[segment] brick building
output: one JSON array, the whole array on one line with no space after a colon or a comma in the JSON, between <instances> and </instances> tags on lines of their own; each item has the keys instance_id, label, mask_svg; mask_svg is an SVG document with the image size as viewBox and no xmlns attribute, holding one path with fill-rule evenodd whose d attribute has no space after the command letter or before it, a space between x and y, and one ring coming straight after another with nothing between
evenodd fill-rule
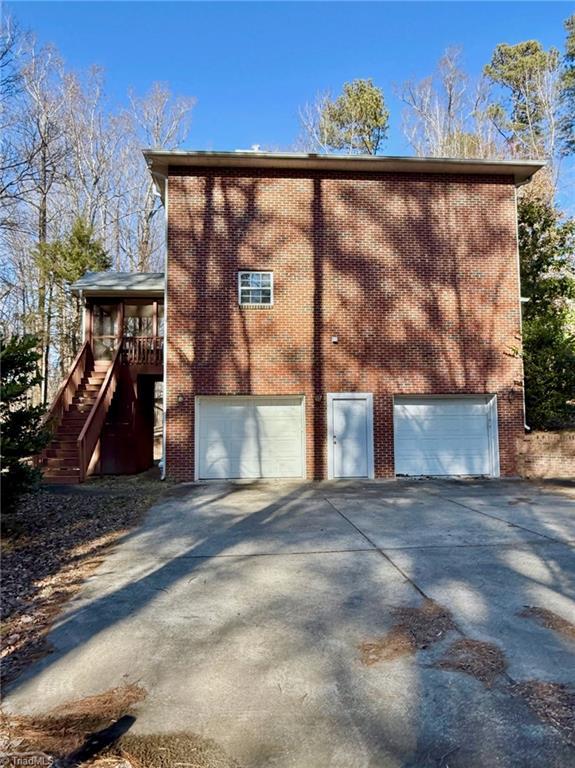
<instances>
[{"instance_id":1,"label":"brick building","mask_svg":"<svg viewBox=\"0 0 575 768\"><path fill-rule=\"evenodd\" d=\"M515 445L524 427L522 365L516 351L522 344L516 223L516 191L540 166L534 163L398 158L361 158L251 153L167 153L151 151L144 153L167 208L166 313L166 470L177 480L254 476L319 478L476 474L514 476L517 472Z\"/></svg>"},{"instance_id":2,"label":"brick building","mask_svg":"<svg viewBox=\"0 0 575 768\"><path fill-rule=\"evenodd\" d=\"M242 478L383 478L398 475L460 475L515 476L518 472L516 446L524 428L521 322L515 191L541 167L539 163L445 159L152 151L143 152L166 210L167 240L165 275L88 275L74 286L86 305L84 358L73 369L52 412L61 420L60 439L47 451L49 472L60 481L95 471L137 471L152 462L154 414L163 380L165 473L175 480ZM134 439L140 447L137 458L129 446Z\"/></svg>"}]
</instances>

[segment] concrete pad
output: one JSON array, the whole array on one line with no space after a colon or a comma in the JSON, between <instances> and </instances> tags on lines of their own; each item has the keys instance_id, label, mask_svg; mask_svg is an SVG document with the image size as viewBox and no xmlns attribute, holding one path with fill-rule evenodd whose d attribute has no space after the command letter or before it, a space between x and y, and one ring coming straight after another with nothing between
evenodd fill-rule
<instances>
[{"instance_id":1,"label":"concrete pad","mask_svg":"<svg viewBox=\"0 0 575 768\"><path fill-rule=\"evenodd\" d=\"M329 497L330 502L352 523L364 533L378 547L387 549L392 548L452 545L454 546L514 543L535 540L544 540L539 534L514 527L505 521L475 514L470 510L443 497L421 493L416 495L395 496L386 495L377 499L365 500L357 496L341 495Z\"/></svg>"},{"instance_id":2,"label":"concrete pad","mask_svg":"<svg viewBox=\"0 0 575 768\"><path fill-rule=\"evenodd\" d=\"M450 499L457 503L536 533L555 540L575 542L575 500L548 493L522 493L519 488L517 493L499 494L492 493L487 496L463 494L452 496L448 490L441 495L441 499Z\"/></svg>"},{"instance_id":3,"label":"concrete pad","mask_svg":"<svg viewBox=\"0 0 575 768\"><path fill-rule=\"evenodd\" d=\"M573 649L566 640L516 614L525 604L546 606L569 620L573 609L575 565L571 548L445 499L443 483L429 482L214 485L178 489L174 495L150 511L142 526L122 541L64 610L49 637L54 652L31 666L4 699L7 710L41 713L63 702L134 681L149 690L137 713L134 733L166 733L183 730L212 739L245 768L384 768L479 767L530 768L570 766L574 752L553 728L537 719L524 702L511 694L509 680L502 676L492 690L467 675L434 667L450 643L462 635L456 630L419 653L368 666L362 664L360 644L383 638L394 624L393 608L420 605L424 593L451 610L465 636L498 643L506 653L512 678L573 682ZM484 495L480 484L463 488L475 506L493 498L499 507L508 491L494 483Z\"/></svg>"},{"instance_id":4,"label":"concrete pad","mask_svg":"<svg viewBox=\"0 0 575 768\"><path fill-rule=\"evenodd\" d=\"M243 487L234 485L205 487L182 498L171 499L158 506L141 527L122 542L122 551L132 550L159 559L187 556L196 557L265 554L310 551L341 551L353 549L371 549L371 545L343 519L334 514L329 502L307 485L297 486L278 484L262 488Z\"/></svg>"},{"instance_id":5,"label":"concrete pad","mask_svg":"<svg viewBox=\"0 0 575 768\"><path fill-rule=\"evenodd\" d=\"M544 607L575 624L575 552L566 545L549 543L516 546L463 548L424 548L388 552L391 558L426 594L450 610L464 633L472 638L494 643L504 650L509 666L509 675L516 680L537 678L548 681L574 682L575 642L518 614L527 606Z\"/></svg>"}]
</instances>

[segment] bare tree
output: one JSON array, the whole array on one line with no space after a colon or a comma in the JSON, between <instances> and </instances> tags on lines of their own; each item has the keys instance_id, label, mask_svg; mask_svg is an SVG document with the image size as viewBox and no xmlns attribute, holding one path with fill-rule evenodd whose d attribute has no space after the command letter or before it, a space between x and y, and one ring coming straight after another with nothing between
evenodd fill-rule
<instances>
[{"instance_id":1,"label":"bare tree","mask_svg":"<svg viewBox=\"0 0 575 768\"><path fill-rule=\"evenodd\" d=\"M174 97L166 86L156 84L142 97L130 93L125 106L119 110L112 109L106 99L103 73L97 67L84 74L66 70L53 46L38 47L33 39L7 26L0 49L2 72L2 155L0 161L0 324L7 333L18 331L35 332L41 340L42 400L47 401L50 389L76 347L77 323L63 311L69 298L62 270L50 260L65 252L54 247L57 242L67 243L76 221L83 220L118 270L145 270L158 268L163 250L163 223L157 214L159 206L141 150L145 146L176 148L187 139L194 99Z\"/></svg>"},{"instance_id":2,"label":"bare tree","mask_svg":"<svg viewBox=\"0 0 575 768\"><path fill-rule=\"evenodd\" d=\"M123 202L124 215L121 220L127 224L121 236L122 247L129 256L131 268L137 271L146 271L155 266L163 237L162 225L156 221L160 204L141 153L143 147L168 149L174 149L182 145L188 137L195 98L174 97L165 84L155 83L146 95L139 97L132 92L129 96L130 107L123 115L129 138L122 152L131 157L135 173Z\"/></svg>"},{"instance_id":3,"label":"bare tree","mask_svg":"<svg viewBox=\"0 0 575 768\"><path fill-rule=\"evenodd\" d=\"M60 219L51 203L53 190L60 182L68 145L61 123L64 101L62 86L62 65L56 51L50 45L39 49L33 39L28 38L21 52L23 63L18 73L18 90L13 92L9 109L10 121L7 140L13 162L8 170L4 186L8 188L8 198L12 204L8 209L3 206L4 220L9 215L14 222L14 204L18 203L18 226L29 232L28 253L39 254L48 239L51 223ZM27 286L36 285L36 301L31 297L27 305L34 318L29 329L37 333L41 341L42 400L46 402L48 395L48 377L51 343L52 287L38 259L32 258L31 269L27 277ZM22 260L24 254L15 254L13 258Z\"/></svg>"},{"instance_id":4,"label":"bare tree","mask_svg":"<svg viewBox=\"0 0 575 768\"><path fill-rule=\"evenodd\" d=\"M485 78L473 83L460 67L461 49L449 48L440 60L436 72L432 75L418 82L406 81L399 90L399 96L407 107L404 117L404 133L417 154L423 156L464 157L500 157L504 151L492 122L487 115L488 99L488 89Z\"/></svg>"},{"instance_id":5,"label":"bare tree","mask_svg":"<svg viewBox=\"0 0 575 768\"><path fill-rule=\"evenodd\" d=\"M298 114L301 127L300 135L296 141L296 149L306 152L313 152L326 153L330 151L330 146L326 143L322 128L322 115L324 114L327 104L333 101L329 93L318 93L313 102L309 102L300 107Z\"/></svg>"}]
</instances>

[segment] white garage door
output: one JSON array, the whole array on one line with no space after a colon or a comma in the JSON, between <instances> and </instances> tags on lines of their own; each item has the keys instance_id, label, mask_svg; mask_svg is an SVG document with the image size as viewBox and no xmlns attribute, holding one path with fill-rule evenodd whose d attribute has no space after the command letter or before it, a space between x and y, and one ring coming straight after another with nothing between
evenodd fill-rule
<instances>
[{"instance_id":1,"label":"white garage door","mask_svg":"<svg viewBox=\"0 0 575 768\"><path fill-rule=\"evenodd\" d=\"M437 398L394 398L394 434L395 470L397 475L428 475L443 476L470 475L498 475L496 405L495 396L483 397Z\"/></svg>"},{"instance_id":2,"label":"white garage door","mask_svg":"<svg viewBox=\"0 0 575 768\"><path fill-rule=\"evenodd\" d=\"M198 462L198 478L203 479L261 478L300 478L304 476L304 417L302 397L239 397L198 397L196 442Z\"/></svg>"}]
</instances>

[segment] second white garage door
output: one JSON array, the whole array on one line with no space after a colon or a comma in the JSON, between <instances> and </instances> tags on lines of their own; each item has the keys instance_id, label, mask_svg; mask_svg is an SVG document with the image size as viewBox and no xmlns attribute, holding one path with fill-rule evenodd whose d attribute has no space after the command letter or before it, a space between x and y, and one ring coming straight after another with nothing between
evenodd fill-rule
<instances>
[{"instance_id":1,"label":"second white garage door","mask_svg":"<svg viewBox=\"0 0 575 768\"><path fill-rule=\"evenodd\" d=\"M407 397L394 399L394 437L395 469L396 475L430 475L441 476L478 475L497 476L499 472L498 463L496 401L493 396L426 398Z\"/></svg>"},{"instance_id":2,"label":"second white garage door","mask_svg":"<svg viewBox=\"0 0 575 768\"><path fill-rule=\"evenodd\" d=\"M238 397L197 397L196 452L199 479L270 478L304 478L304 413L302 397Z\"/></svg>"}]
</instances>

